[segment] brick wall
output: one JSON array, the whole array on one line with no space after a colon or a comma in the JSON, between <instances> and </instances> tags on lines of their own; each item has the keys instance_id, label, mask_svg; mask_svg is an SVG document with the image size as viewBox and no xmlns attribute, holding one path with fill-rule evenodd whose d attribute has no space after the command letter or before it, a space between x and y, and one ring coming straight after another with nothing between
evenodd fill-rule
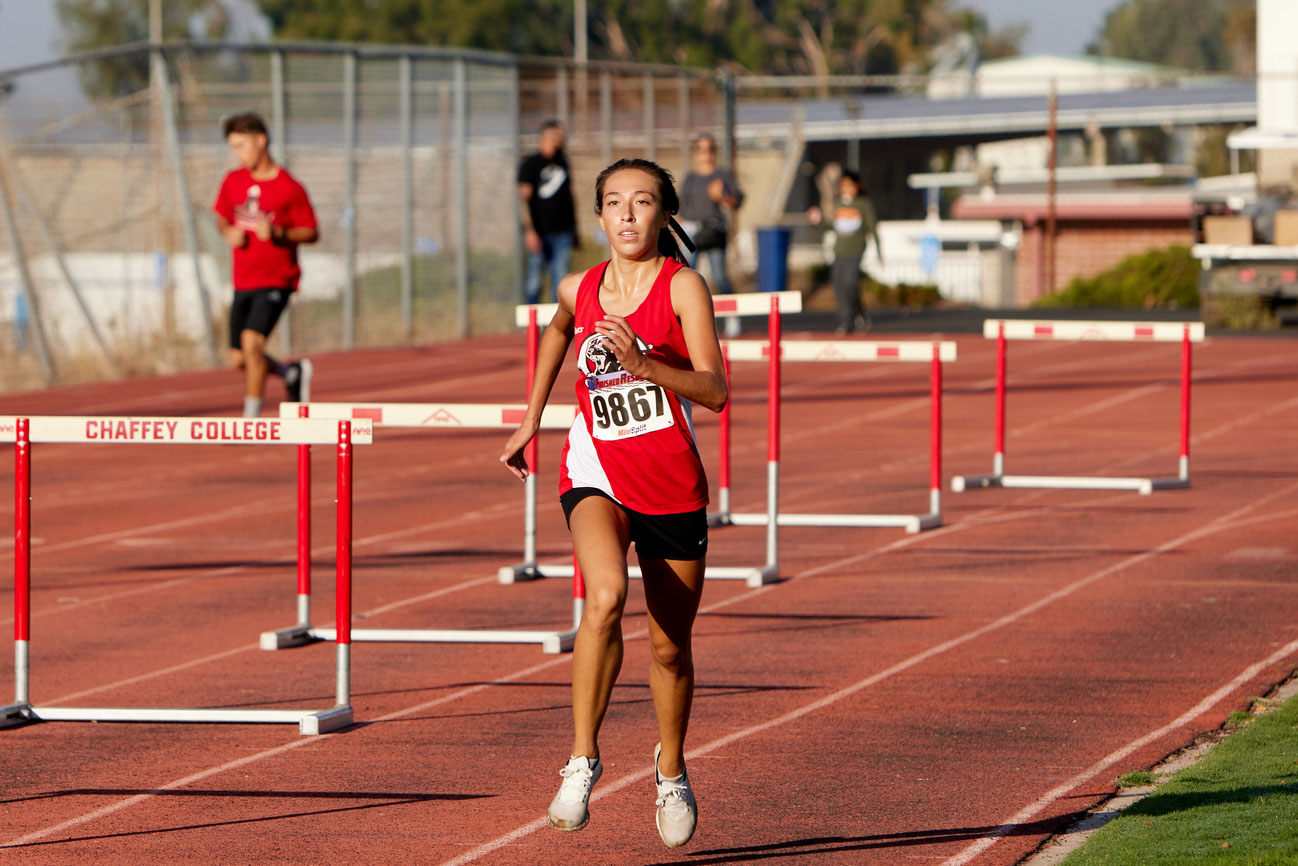
<instances>
[{"instance_id":1,"label":"brick wall","mask_svg":"<svg viewBox=\"0 0 1298 866\"><path fill-rule=\"evenodd\" d=\"M1112 266L1128 256L1176 244L1188 245L1193 243L1191 230L1185 221L1132 220L1128 221L1066 221L1058 223L1056 242L1055 287L1038 290L1043 223L1025 227L1017 257L1015 279L1015 301L1018 306L1027 306L1042 295L1066 286L1075 276L1091 276Z\"/></svg>"}]
</instances>

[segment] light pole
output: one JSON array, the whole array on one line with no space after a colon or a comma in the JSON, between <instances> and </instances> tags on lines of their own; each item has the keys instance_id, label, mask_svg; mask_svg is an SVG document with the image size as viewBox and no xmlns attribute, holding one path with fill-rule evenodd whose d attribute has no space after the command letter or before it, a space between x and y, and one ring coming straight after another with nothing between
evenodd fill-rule
<instances>
[{"instance_id":1,"label":"light pole","mask_svg":"<svg viewBox=\"0 0 1298 866\"><path fill-rule=\"evenodd\" d=\"M586 65L588 58L587 35L587 0L574 0L574 60L579 65Z\"/></svg>"}]
</instances>

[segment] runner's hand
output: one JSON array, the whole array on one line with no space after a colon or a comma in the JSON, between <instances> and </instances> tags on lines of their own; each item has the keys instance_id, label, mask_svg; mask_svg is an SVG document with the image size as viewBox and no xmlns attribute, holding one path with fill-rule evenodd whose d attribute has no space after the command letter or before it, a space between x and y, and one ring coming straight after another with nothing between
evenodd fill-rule
<instances>
[{"instance_id":1,"label":"runner's hand","mask_svg":"<svg viewBox=\"0 0 1298 866\"><path fill-rule=\"evenodd\" d=\"M615 356L625 371L630 374L643 377L645 371L647 359L641 349L637 336L625 318L621 316L606 314L605 318L595 323L595 329L604 339L604 344Z\"/></svg>"},{"instance_id":2,"label":"runner's hand","mask_svg":"<svg viewBox=\"0 0 1298 866\"><path fill-rule=\"evenodd\" d=\"M263 241L267 241L271 240L272 232L272 225L268 217L265 213L259 214L256 222L255 233L258 238Z\"/></svg>"},{"instance_id":3,"label":"runner's hand","mask_svg":"<svg viewBox=\"0 0 1298 866\"><path fill-rule=\"evenodd\" d=\"M521 480L526 480L529 474L529 468L524 454L524 450L536 432L535 427L525 422L509 438L499 459L511 473Z\"/></svg>"},{"instance_id":4,"label":"runner's hand","mask_svg":"<svg viewBox=\"0 0 1298 866\"><path fill-rule=\"evenodd\" d=\"M246 243L247 239L245 230L235 225L229 225L223 231L223 235L228 244L233 248L242 248Z\"/></svg>"}]
</instances>

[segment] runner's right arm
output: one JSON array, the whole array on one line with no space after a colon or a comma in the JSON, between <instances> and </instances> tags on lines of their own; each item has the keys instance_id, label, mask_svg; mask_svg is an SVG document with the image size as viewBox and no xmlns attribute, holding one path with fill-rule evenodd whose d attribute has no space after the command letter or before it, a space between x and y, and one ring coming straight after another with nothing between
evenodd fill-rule
<instances>
[{"instance_id":1,"label":"runner's right arm","mask_svg":"<svg viewBox=\"0 0 1298 866\"><path fill-rule=\"evenodd\" d=\"M524 455L524 449L539 429L541 416L573 339L573 334L577 290L583 275L575 272L560 281L558 289L558 309L541 338L534 381L523 422L510 437L499 459L519 480L525 480L529 472Z\"/></svg>"}]
</instances>

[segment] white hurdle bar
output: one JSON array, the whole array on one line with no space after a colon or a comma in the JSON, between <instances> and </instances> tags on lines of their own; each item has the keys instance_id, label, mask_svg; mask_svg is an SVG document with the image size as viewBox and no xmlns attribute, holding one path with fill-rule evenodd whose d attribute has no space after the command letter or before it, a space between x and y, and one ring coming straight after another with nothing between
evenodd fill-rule
<instances>
[{"instance_id":1,"label":"white hurdle bar","mask_svg":"<svg viewBox=\"0 0 1298 866\"><path fill-rule=\"evenodd\" d=\"M302 735L314 735L345 727L353 722L350 694L352 511L352 447L372 443L373 425L368 422L296 419L32 416L28 417L0 417L0 442L15 442L15 702L0 708L0 728L39 721L296 723ZM294 445L333 444L337 445L336 646L336 706L323 710L285 709L137 708L38 706L31 704L29 654L30 635L31 513L31 452L33 443Z\"/></svg>"},{"instance_id":2,"label":"white hurdle bar","mask_svg":"<svg viewBox=\"0 0 1298 866\"><path fill-rule=\"evenodd\" d=\"M280 417L305 417L341 420L357 419L378 427L413 429L462 430L514 429L523 421L526 405L461 403L449 404L381 403L281 403ZM571 650L585 603L584 583L574 573L572 629L566 630L405 629L352 628L352 642L540 644L544 653L555 654ZM298 545L299 549L298 618L292 627L262 633L259 644L263 650L275 650L321 640L334 640L335 629L310 625L309 538L310 479L309 456L299 455ZM525 546L528 558L535 561L536 512L535 471L528 476L525 494ZM575 405L547 405L541 418L541 429L568 431L577 413Z\"/></svg>"},{"instance_id":3,"label":"white hurdle bar","mask_svg":"<svg viewBox=\"0 0 1298 866\"><path fill-rule=\"evenodd\" d=\"M1189 468L1190 394L1191 382L1191 343L1204 341L1203 323L1148 322L1058 321L987 319L984 323L984 338L997 340L993 468L990 474L952 477L952 491L959 492L975 488L1001 487L1008 488L1132 490L1146 496L1156 490L1181 489L1190 487ZM1009 340L1058 340L1112 342L1180 342L1182 346L1181 381L1180 442L1178 473L1175 477L1153 478L1086 476L1034 476L1005 474L1005 432L1007 376L1007 344Z\"/></svg>"},{"instance_id":4,"label":"white hurdle bar","mask_svg":"<svg viewBox=\"0 0 1298 866\"><path fill-rule=\"evenodd\" d=\"M765 562L759 566L706 566L704 578L744 580L748 586L756 587L775 582L779 578L778 546L778 458L768 459L768 512L773 519L762 522L767 525ZM768 343L775 346L780 342L781 314L801 311L801 293L796 291L781 292L734 294L713 296L714 315L724 318L763 315L768 317ZM535 335L538 325L549 323L557 309L557 304L521 305L516 308L516 323L529 329L528 381L530 390L536 362ZM565 564L545 565L530 560L512 569L501 569L499 577L502 584L532 577L567 577L573 575L573 567ZM773 406L768 413L768 452L778 454L779 406ZM770 379L777 391L779 380L779 358L777 353L770 357ZM728 468L722 467L719 479L723 501L728 501ZM728 435L729 402L721 415L721 436ZM642 578L642 572L638 567L629 567L629 577Z\"/></svg>"},{"instance_id":5,"label":"white hurdle bar","mask_svg":"<svg viewBox=\"0 0 1298 866\"><path fill-rule=\"evenodd\" d=\"M930 364L930 464L929 511L922 514L870 514L778 513L778 524L782 526L860 527L899 527L911 534L941 526L942 448L942 363L957 358L956 344L952 342L906 341L891 342L821 341L789 341L780 344L780 354L785 362L913 362ZM761 525L767 522L767 513L732 513L729 508L730 450L729 424L727 418L721 439L722 491L722 509L710 519L716 525ZM768 359L771 350L768 345L750 341L727 341L724 346L729 360L758 361ZM774 381L768 394L768 402L778 407L781 400L778 382Z\"/></svg>"}]
</instances>

